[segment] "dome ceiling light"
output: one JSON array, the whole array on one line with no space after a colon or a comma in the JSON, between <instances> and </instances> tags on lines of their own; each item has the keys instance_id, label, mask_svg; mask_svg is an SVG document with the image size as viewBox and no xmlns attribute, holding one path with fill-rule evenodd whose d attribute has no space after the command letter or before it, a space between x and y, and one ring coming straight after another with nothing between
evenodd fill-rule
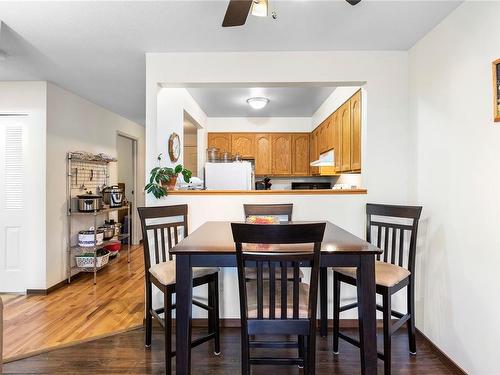
<instances>
[{"instance_id":1,"label":"dome ceiling light","mask_svg":"<svg viewBox=\"0 0 500 375\"><path fill-rule=\"evenodd\" d=\"M253 109L258 110L262 109L268 104L269 100L268 98L262 97L253 97L248 99L247 98L247 102L252 108Z\"/></svg>"}]
</instances>

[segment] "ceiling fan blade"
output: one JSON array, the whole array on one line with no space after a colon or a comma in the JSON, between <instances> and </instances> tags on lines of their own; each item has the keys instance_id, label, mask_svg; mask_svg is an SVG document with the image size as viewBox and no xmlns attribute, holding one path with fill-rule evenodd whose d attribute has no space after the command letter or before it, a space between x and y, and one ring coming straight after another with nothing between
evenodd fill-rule
<instances>
[{"instance_id":1,"label":"ceiling fan blade","mask_svg":"<svg viewBox=\"0 0 500 375\"><path fill-rule=\"evenodd\" d=\"M359 3L361 0L346 0L349 4L353 6Z\"/></svg>"},{"instance_id":2,"label":"ceiling fan blade","mask_svg":"<svg viewBox=\"0 0 500 375\"><path fill-rule=\"evenodd\" d=\"M223 27L227 27L240 26L245 24L248 15L252 4L253 0L230 0L222 25Z\"/></svg>"}]
</instances>

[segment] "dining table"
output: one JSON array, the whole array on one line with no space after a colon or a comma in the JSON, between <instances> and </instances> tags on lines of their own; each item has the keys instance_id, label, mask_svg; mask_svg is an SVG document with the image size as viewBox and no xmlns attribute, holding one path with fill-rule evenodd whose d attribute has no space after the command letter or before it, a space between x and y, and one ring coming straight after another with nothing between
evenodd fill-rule
<instances>
[{"instance_id":1,"label":"dining table","mask_svg":"<svg viewBox=\"0 0 500 375\"><path fill-rule=\"evenodd\" d=\"M330 222L326 222L325 231L321 249L320 261L321 265L320 278L321 324L324 333L326 325L326 279L328 267L357 267L357 286L360 356L360 366L362 374L371 375L377 373L376 305L375 262L375 255L382 253L382 250L351 233ZM171 254L175 255L176 269L176 374L185 375L191 374L192 299L193 295L192 267L236 267L236 253L230 221L208 221L200 226L171 249ZM290 222L282 222L283 226Z\"/></svg>"}]
</instances>

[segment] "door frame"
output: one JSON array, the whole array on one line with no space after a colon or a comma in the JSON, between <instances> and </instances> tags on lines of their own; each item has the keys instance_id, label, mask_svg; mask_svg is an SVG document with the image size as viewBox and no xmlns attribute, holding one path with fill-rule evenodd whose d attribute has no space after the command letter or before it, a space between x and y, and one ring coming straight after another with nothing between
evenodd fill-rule
<instances>
[{"instance_id":1,"label":"door frame","mask_svg":"<svg viewBox=\"0 0 500 375\"><path fill-rule=\"evenodd\" d=\"M134 180L133 187L133 200L132 205L133 205L131 213L132 215L132 228L128 229L132 231L132 235L133 243L131 240L131 245L139 244L139 240L141 237L141 231L139 227L139 219L137 211L137 207L138 183L139 178L138 173L138 150L139 138L131 135L125 132L118 130L117 133L117 137L120 136L128 139L132 141L133 166L133 176Z\"/></svg>"}]
</instances>

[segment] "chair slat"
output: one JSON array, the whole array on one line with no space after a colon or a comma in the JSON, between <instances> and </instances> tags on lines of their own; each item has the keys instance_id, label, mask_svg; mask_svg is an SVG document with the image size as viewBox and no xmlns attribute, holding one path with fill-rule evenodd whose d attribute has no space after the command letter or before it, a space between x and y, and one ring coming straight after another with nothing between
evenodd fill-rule
<instances>
[{"instance_id":1,"label":"chair slat","mask_svg":"<svg viewBox=\"0 0 500 375\"><path fill-rule=\"evenodd\" d=\"M403 267L403 263L404 247L404 237L405 231L403 230L400 231L399 250L398 265L401 267Z\"/></svg>"},{"instance_id":2,"label":"chair slat","mask_svg":"<svg viewBox=\"0 0 500 375\"><path fill-rule=\"evenodd\" d=\"M167 254L169 253L169 249L166 249L165 238L165 230L163 227L161 230L160 228L161 236L161 240L162 260L163 262L167 261Z\"/></svg>"},{"instance_id":3,"label":"chair slat","mask_svg":"<svg viewBox=\"0 0 500 375\"><path fill-rule=\"evenodd\" d=\"M396 264L396 245L397 233L398 229L400 231L401 229L392 228L391 247L391 259L390 261L392 264Z\"/></svg>"},{"instance_id":4,"label":"chair slat","mask_svg":"<svg viewBox=\"0 0 500 375\"><path fill-rule=\"evenodd\" d=\"M257 262L257 313L258 319L263 319L263 275L262 262L258 261L260 262Z\"/></svg>"},{"instance_id":5,"label":"chair slat","mask_svg":"<svg viewBox=\"0 0 500 375\"><path fill-rule=\"evenodd\" d=\"M170 250L173 246L172 241L172 237L171 233L172 227L168 227L166 228L167 232L168 243L169 253L169 260L172 260L172 257L170 253Z\"/></svg>"},{"instance_id":6,"label":"chair slat","mask_svg":"<svg viewBox=\"0 0 500 375\"><path fill-rule=\"evenodd\" d=\"M274 262L270 261L269 262L269 314L269 318L271 319L275 319L275 305L276 307L275 300L276 289L275 280L275 266Z\"/></svg>"},{"instance_id":7,"label":"chair slat","mask_svg":"<svg viewBox=\"0 0 500 375\"><path fill-rule=\"evenodd\" d=\"M158 239L158 228L157 228L153 230L154 234L154 240L155 258L155 262L157 265L160 261L159 256Z\"/></svg>"},{"instance_id":8,"label":"chair slat","mask_svg":"<svg viewBox=\"0 0 500 375\"><path fill-rule=\"evenodd\" d=\"M382 231L382 227L379 225L377 229L377 247L380 248L381 248L381 243ZM380 260L381 254L377 254L377 260Z\"/></svg>"},{"instance_id":9,"label":"chair slat","mask_svg":"<svg viewBox=\"0 0 500 375\"><path fill-rule=\"evenodd\" d=\"M387 262L388 260L388 248L389 232L389 228L386 226L384 226L384 249L383 247L384 253L383 252L384 258L384 262Z\"/></svg>"},{"instance_id":10,"label":"chair slat","mask_svg":"<svg viewBox=\"0 0 500 375\"><path fill-rule=\"evenodd\" d=\"M179 226L175 226L173 229L174 231L174 235L175 245L177 245L179 241L178 234L178 232Z\"/></svg>"},{"instance_id":11,"label":"chair slat","mask_svg":"<svg viewBox=\"0 0 500 375\"><path fill-rule=\"evenodd\" d=\"M287 307L286 309L287 303L287 262L285 261L281 263L281 315L281 319L286 319L287 317Z\"/></svg>"},{"instance_id":12,"label":"chair slat","mask_svg":"<svg viewBox=\"0 0 500 375\"><path fill-rule=\"evenodd\" d=\"M294 319L298 319L299 315L299 266L298 262L294 262L293 267L294 267L293 280L293 317Z\"/></svg>"}]
</instances>

